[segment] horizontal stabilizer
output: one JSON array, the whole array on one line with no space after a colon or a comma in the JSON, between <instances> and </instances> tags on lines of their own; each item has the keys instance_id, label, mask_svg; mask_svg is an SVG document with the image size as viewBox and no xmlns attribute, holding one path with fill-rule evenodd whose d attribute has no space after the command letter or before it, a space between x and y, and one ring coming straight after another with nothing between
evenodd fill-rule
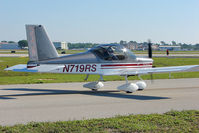
<instances>
[{"instance_id":1,"label":"horizontal stabilizer","mask_svg":"<svg viewBox=\"0 0 199 133\"><path fill-rule=\"evenodd\" d=\"M27 64L18 64L20 65L16 65L5 69L3 70L10 71L23 72L39 72L37 70L29 69L27 69Z\"/></svg>"}]
</instances>

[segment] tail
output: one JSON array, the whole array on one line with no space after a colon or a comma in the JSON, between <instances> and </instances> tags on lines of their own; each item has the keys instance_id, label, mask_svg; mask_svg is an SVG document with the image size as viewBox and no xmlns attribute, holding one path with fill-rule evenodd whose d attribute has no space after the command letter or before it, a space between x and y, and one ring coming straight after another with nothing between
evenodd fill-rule
<instances>
[{"instance_id":1,"label":"tail","mask_svg":"<svg viewBox=\"0 0 199 133\"><path fill-rule=\"evenodd\" d=\"M26 25L26 31L28 43L29 53L29 62L36 62L49 59L56 58L58 57L58 54L53 44L50 40L43 26L41 25Z\"/></svg>"}]
</instances>

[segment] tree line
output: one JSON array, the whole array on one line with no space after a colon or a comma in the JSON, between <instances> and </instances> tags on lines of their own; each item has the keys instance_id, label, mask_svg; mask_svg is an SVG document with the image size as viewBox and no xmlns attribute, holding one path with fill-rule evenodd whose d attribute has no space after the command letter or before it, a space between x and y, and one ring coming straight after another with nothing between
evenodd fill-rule
<instances>
[{"instance_id":1,"label":"tree line","mask_svg":"<svg viewBox=\"0 0 199 133\"><path fill-rule=\"evenodd\" d=\"M91 48L100 44L92 43L68 43L68 48L71 49L80 49Z\"/></svg>"},{"instance_id":2,"label":"tree line","mask_svg":"<svg viewBox=\"0 0 199 133\"><path fill-rule=\"evenodd\" d=\"M194 50L199 50L199 44L194 44L196 45L191 44L181 43L177 43L174 41L171 42L171 44L165 43L164 41L160 41L160 43L156 43L153 45L163 45L168 46L166 45L175 46L181 46L181 49ZM82 49L91 48L100 44L95 43L68 43L68 48L71 49ZM19 47L23 49L23 48L28 47L28 43L27 40L20 40L17 42ZM138 43L135 41L130 41L127 43L128 42L123 41L122 43L124 43L125 42L126 44L131 43L141 45L147 45L147 42L139 43ZM17 43L13 41L4 41L6 40L0 42L9 43ZM121 40L120 43L121 44ZM116 44L115 42L114 44Z\"/></svg>"}]
</instances>

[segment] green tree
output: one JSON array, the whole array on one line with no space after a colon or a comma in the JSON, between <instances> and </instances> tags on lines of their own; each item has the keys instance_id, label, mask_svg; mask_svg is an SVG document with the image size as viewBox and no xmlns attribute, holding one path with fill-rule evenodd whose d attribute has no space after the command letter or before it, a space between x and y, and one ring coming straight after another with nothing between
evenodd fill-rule
<instances>
[{"instance_id":1,"label":"green tree","mask_svg":"<svg viewBox=\"0 0 199 133\"><path fill-rule=\"evenodd\" d=\"M194 46L194 50L199 50L199 44L197 44Z\"/></svg>"},{"instance_id":2,"label":"green tree","mask_svg":"<svg viewBox=\"0 0 199 133\"><path fill-rule=\"evenodd\" d=\"M172 41L172 45L176 45L178 44L174 41Z\"/></svg>"},{"instance_id":3,"label":"green tree","mask_svg":"<svg viewBox=\"0 0 199 133\"><path fill-rule=\"evenodd\" d=\"M21 40L18 42L18 46L21 48L27 47L28 45L28 44L27 40Z\"/></svg>"},{"instance_id":4,"label":"green tree","mask_svg":"<svg viewBox=\"0 0 199 133\"><path fill-rule=\"evenodd\" d=\"M167 44L163 41L160 41L161 45L165 45Z\"/></svg>"},{"instance_id":5,"label":"green tree","mask_svg":"<svg viewBox=\"0 0 199 133\"><path fill-rule=\"evenodd\" d=\"M13 41L8 41L8 43L16 43Z\"/></svg>"},{"instance_id":6,"label":"green tree","mask_svg":"<svg viewBox=\"0 0 199 133\"><path fill-rule=\"evenodd\" d=\"M189 45L184 43L184 44L181 45L181 48L184 49L189 50L193 49L193 45L189 44Z\"/></svg>"}]
</instances>

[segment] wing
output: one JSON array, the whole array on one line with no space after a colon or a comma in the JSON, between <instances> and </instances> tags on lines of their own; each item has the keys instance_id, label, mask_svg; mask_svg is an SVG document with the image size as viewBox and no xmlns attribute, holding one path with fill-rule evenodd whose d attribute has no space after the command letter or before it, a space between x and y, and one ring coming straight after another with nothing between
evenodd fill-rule
<instances>
[{"instance_id":1,"label":"wing","mask_svg":"<svg viewBox=\"0 0 199 133\"><path fill-rule=\"evenodd\" d=\"M199 65L191 65L187 66L179 66L165 67L149 68L132 69L126 70L122 70L120 73L120 75L140 75L154 73L161 73L176 72L190 72L199 71Z\"/></svg>"},{"instance_id":2,"label":"wing","mask_svg":"<svg viewBox=\"0 0 199 133\"><path fill-rule=\"evenodd\" d=\"M199 65L191 65L187 66L180 66L166 67L148 68L139 68L135 69L135 68L122 69L115 71L108 71L105 73L102 74L105 75L141 75L153 73L159 73L176 72L188 72L199 71ZM27 65L25 64L20 64L4 69L8 71L25 72L33 72L56 73L61 73L60 70L62 71L62 70L64 66L60 65L62 66L52 65L48 66L39 66L32 68L28 68L27 70Z\"/></svg>"}]
</instances>

